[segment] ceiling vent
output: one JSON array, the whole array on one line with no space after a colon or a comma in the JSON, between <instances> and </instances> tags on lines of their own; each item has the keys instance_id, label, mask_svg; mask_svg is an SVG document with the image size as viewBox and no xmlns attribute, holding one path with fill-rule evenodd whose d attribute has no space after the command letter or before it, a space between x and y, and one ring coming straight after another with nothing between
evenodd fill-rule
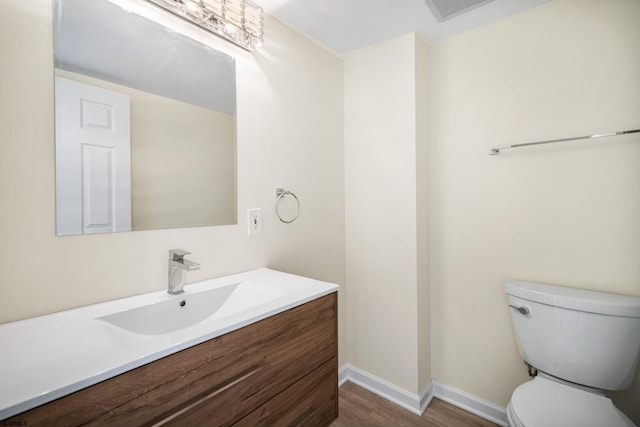
<instances>
[{"instance_id":1,"label":"ceiling vent","mask_svg":"<svg viewBox=\"0 0 640 427\"><path fill-rule=\"evenodd\" d=\"M494 0L424 0L436 18L438 22L442 22L490 2Z\"/></svg>"}]
</instances>

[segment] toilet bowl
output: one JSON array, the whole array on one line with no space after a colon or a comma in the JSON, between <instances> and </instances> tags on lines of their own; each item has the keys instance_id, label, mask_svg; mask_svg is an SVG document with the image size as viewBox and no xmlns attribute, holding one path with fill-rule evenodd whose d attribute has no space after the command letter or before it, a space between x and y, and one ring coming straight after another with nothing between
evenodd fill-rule
<instances>
[{"instance_id":1,"label":"toilet bowl","mask_svg":"<svg viewBox=\"0 0 640 427\"><path fill-rule=\"evenodd\" d=\"M640 298L609 294L543 284L509 280L505 286L508 297L518 347L524 360L538 374L535 378L517 387L513 393L507 409L509 427L635 427L634 423L616 407L602 390L623 390L630 386L635 373L640 353Z\"/></svg>"},{"instance_id":2,"label":"toilet bowl","mask_svg":"<svg viewBox=\"0 0 640 427\"><path fill-rule=\"evenodd\" d=\"M514 392L507 408L508 427L551 427L555 426L574 427L634 427L635 425L629 418L616 408L610 399L603 395L586 391L538 376L533 380L527 382L518 387Z\"/></svg>"}]
</instances>

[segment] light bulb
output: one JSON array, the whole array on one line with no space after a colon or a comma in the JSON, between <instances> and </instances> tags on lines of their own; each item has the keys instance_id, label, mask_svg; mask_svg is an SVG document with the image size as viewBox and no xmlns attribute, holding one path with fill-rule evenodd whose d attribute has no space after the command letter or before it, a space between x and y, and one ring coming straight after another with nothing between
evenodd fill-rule
<instances>
[{"instance_id":1,"label":"light bulb","mask_svg":"<svg viewBox=\"0 0 640 427\"><path fill-rule=\"evenodd\" d=\"M237 27L229 23L226 23L224 26L223 31L227 34L231 35L236 33L237 31Z\"/></svg>"},{"instance_id":2,"label":"light bulb","mask_svg":"<svg viewBox=\"0 0 640 427\"><path fill-rule=\"evenodd\" d=\"M196 13L200 10L200 6L196 2L188 0L185 0L184 4L186 8L189 11L195 14Z\"/></svg>"}]
</instances>

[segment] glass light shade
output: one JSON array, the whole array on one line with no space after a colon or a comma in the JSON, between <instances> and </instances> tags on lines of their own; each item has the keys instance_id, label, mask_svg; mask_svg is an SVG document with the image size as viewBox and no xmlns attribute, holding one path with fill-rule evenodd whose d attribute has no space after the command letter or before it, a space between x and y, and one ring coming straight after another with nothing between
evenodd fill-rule
<instances>
[{"instance_id":1,"label":"glass light shade","mask_svg":"<svg viewBox=\"0 0 640 427\"><path fill-rule=\"evenodd\" d=\"M248 50L253 50L263 45L263 9L248 0L146 0L158 5L191 22Z\"/></svg>"}]
</instances>

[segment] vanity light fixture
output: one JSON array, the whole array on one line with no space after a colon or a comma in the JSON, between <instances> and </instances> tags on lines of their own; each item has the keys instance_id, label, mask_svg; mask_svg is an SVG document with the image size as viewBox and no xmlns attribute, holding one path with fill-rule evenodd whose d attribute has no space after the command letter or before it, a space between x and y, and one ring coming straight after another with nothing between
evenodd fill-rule
<instances>
[{"instance_id":1,"label":"vanity light fixture","mask_svg":"<svg viewBox=\"0 0 640 427\"><path fill-rule=\"evenodd\" d=\"M187 20L250 51L262 46L263 40L263 12L262 8L247 0L147 0L162 7Z\"/></svg>"}]
</instances>

